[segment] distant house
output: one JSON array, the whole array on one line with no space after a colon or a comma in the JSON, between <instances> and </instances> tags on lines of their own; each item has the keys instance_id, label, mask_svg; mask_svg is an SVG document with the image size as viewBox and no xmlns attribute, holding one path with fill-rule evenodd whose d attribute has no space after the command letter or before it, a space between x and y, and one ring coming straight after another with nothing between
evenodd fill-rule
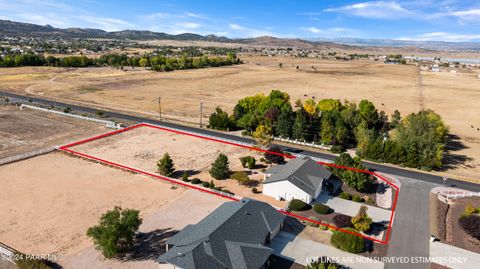
<instances>
[{"instance_id":1,"label":"distant house","mask_svg":"<svg viewBox=\"0 0 480 269\"><path fill-rule=\"evenodd\" d=\"M307 203L309 203L319 196L325 181L331 177L331 172L323 166L316 163L315 161L308 157L304 157L302 158L296 158L289 161L286 164L274 166L266 171L266 177L263 184L263 194L276 198L278 200L283 200L300 199Z\"/></svg>"},{"instance_id":2,"label":"distant house","mask_svg":"<svg viewBox=\"0 0 480 269\"><path fill-rule=\"evenodd\" d=\"M285 216L266 203L248 199L243 199L239 202L226 202L201 221L195 225L189 225L167 241L167 252L158 258L158 262L172 264L175 268L194 269L265 269L274 250L266 246L282 229Z\"/></svg>"}]
</instances>

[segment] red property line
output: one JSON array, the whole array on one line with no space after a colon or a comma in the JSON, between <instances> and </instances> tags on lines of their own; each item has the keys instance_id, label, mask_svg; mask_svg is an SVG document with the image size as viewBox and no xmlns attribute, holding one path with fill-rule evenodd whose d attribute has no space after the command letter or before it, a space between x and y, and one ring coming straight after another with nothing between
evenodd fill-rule
<instances>
[{"instance_id":1,"label":"red property line","mask_svg":"<svg viewBox=\"0 0 480 269\"><path fill-rule=\"evenodd\" d=\"M169 179L169 178L110 161L106 160L70 149L72 147L125 132L134 129L141 127L147 127L203 139L262 152L282 156L286 158L297 158L294 156L270 151L253 147L195 134L180 131L158 126L145 123L140 123L126 128L110 132L97 136L59 147L59 150L109 165L121 168L126 170L145 175L179 185L214 195L234 201L238 201L238 199L217 193L212 191ZM399 188L381 175L367 170L363 170L351 167L341 166L324 162L316 162L321 165L344 169L372 175L381 179L391 186L396 190L389 223L386 234L385 240L381 240L355 232L336 227L326 223L311 219L289 212L280 209L279 212L292 217L328 227L329 228L358 236L382 244L387 245L390 237L392 223L397 202L398 196Z\"/></svg>"}]
</instances>

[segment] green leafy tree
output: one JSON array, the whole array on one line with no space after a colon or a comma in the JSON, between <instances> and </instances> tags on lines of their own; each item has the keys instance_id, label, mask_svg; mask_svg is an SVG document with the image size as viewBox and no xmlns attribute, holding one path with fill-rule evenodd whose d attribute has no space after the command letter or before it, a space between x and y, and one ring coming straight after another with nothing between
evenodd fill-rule
<instances>
[{"instance_id":1,"label":"green leafy tree","mask_svg":"<svg viewBox=\"0 0 480 269\"><path fill-rule=\"evenodd\" d=\"M165 153L161 159L157 162L157 167L158 171L161 175L168 176L168 177L172 175L175 170L173 161L168 153Z\"/></svg>"},{"instance_id":2,"label":"green leafy tree","mask_svg":"<svg viewBox=\"0 0 480 269\"><path fill-rule=\"evenodd\" d=\"M371 128L375 126L376 126L378 119L379 115L378 112L373 103L367 100L362 100L359 104L358 111L361 118L366 124L367 128Z\"/></svg>"},{"instance_id":3,"label":"green leafy tree","mask_svg":"<svg viewBox=\"0 0 480 269\"><path fill-rule=\"evenodd\" d=\"M214 129L221 130L229 130L232 124L231 125L231 120L229 117L228 113L224 112L220 107L216 107L215 112L210 115L209 122L209 127Z\"/></svg>"},{"instance_id":4,"label":"green leafy tree","mask_svg":"<svg viewBox=\"0 0 480 269\"><path fill-rule=\"evenodd\" d=\"M438 114L430 110L425 110L415 114L412 113L405 118L398 127L394 136L396 141L401 144L406 152L406 157L405 164L410 167L414 167L427 169L438 168L442 166L442 161L446 140L447 140L448 128Z\"/></svg>"},{"instance_id":5,"label":"green leafy tree","mask_svg":"<svg viewBox=\"0 0 480 269\"><path fill-rule=\"evenodd\" d=\"M97 249L101 250L102 254L107 258L111 258L123 253L124 253L130 249L133 243L134 236L142 222L142 220L139 216L139 211L131 209L123 209L119 207L115 207L114 209L103 214L98 225L89 228L86 235L92 238Z\"/></svg>"},{"instance_id":6,"label":"green leafy tree","mask_svg":"<svg viewBox=\"0 0 480 269\"><path fill-rule=\"evenodd\" d=\"M336 99L323 99L318 102L317 107L319 111L324 112L338 111L342 110L343 107L340 101Z\"/></svg>"},{"instance_id":7,"label":"green leafy tree","mask_svg":"<svg viewBox=\"0 0 480 269\"><path fill-rule=\"evenodd\" d=\"M214 178L219 180L226 179L230 176L231 172L230 168L229 167L229 162L228 158L225 154L221 153L220 153L216 160L212 164L211 168L209 171L210 175Z\"/></svg>"},{"instance_id":8,"label":"green leafy tree","mask_svg":"<svg viewBox=\"0 0 480 269\"><path fill-rule=\"evenodd\" d=\"M260 123L253 134L253 136L256 140L258 145L262 146L263 147L267 147L270 145L273 138L273 136L272 131L270 127L266 125L261 124Z\"/></svg>"}]
</instances>

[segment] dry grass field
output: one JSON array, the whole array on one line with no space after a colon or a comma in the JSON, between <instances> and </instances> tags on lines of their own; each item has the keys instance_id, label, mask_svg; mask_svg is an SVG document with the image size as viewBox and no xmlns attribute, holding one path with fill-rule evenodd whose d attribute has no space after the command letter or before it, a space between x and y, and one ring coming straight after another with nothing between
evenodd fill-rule
<instances>
[{"instance_id":1,"label":"dry grass field","mask_svg":"<svg viewBox=\"0 0 480 269\"><path fill-rule=\"evenodd\" d=\"M57 69L45 67L35 67L4 69L0 78L0 88L12 91L62 99L83 104L133 113L143 113L154 117L158 116L158 97L161 97L162 112L165 118L179 119L190 122L199 123L199 105L202 100L204 107L204 117L211 113L216 105L231 111L238 98L259 93L267 93L274 88L290 93L292 101L313 97L317 99L328 98L346 99L357 102L364 98L374 102L378 108L391 114L396 108L404 114L419 111L422 107L433 109L442 116L450 127L451 133L459 137L447 159L449 164L443 173L468 180L480 181L480 130L480 114L478 104L480 93L480 80L475 72L467 73L443 73L418 72L417 67L413 65L390 65L366 60L348 61L349 62L277 57L242 56L246 64L235 66L158 73L138 69L122 71L109 68ZM282 70L278 66L279 62L283 64Z\"/></svg>"},{"instance_id":2,"label":"dry grass field","mask_svg":"<svg viewBox=\"0 0 480 269\"><path fill-rule=\"evenodd\" d=\"M20 110L20 107L0 105L0 158L3 158L30 151L42 149L50 146L61 145L72 141L102 133L107 131L108 129L102 125L53 114L26 109Z\"/></svg>"},{"instance_id":3,"label":"dry grass field","mask_svg":"<svg viewBox=\"0 0 480 269\"><path fill-rule=\"evenodd\" d=\"M95 163L61 153L52 153L15 163L0 166L0 212L2 212L0 220L0 241L22 252L36 254L60 253L67 255L93 245L86 235L87 228L97 224L101 215L116 206L141 210L141 216L147 216L152 214L184 192L184 188L171 189L171 185L143 176L134 174Z\"/></svg>"}]
</instances>

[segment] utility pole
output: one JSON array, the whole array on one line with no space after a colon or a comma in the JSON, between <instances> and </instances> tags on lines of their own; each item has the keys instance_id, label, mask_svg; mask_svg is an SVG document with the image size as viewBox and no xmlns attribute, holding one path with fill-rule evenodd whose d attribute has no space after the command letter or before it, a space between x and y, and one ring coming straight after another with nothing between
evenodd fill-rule
<instances>
[{"instance_id":1,"label":"utility pole","mask_svg":"<svg viewBox=\"0 0 480 269\"><path fill-rule=\"evenodd\" d=\"M159 116L160 120L162 120L162 116L161 105L161 98L159 95L158 99L159 109Z\"/></svg>"},{"instance_id":2,"label":"utility pole","mask_svg":"<svg viewBox=\"0 0 480 269\"><path fill-rule=\"evenodd\" d=\"M202 128L202 124L203 112L203 102L200 102L200 128Z\"/></svg>"}]
</instances>

